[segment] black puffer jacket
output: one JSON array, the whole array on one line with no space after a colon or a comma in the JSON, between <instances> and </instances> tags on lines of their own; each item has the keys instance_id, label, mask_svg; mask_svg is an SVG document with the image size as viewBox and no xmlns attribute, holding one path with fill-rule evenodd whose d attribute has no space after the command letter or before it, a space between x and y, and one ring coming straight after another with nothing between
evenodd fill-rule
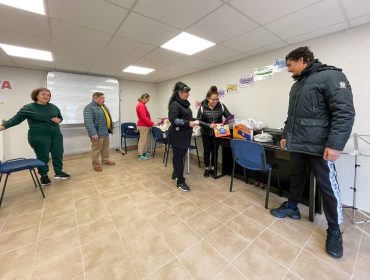
<instances>
[{"instance_id":1,"label":"black puffer jacket","mask_svg":"<svg viewBox=\"0 0 370 280\"><path fill-rule=\"evenodd\" d=\"M210 124L213 123L222 123L223 121L223 115L225 118L231 115L225 105L218 102L214 109L211 109L208 104L208 100L206 98L204 101L203 99L201 106L198 111L197 118L197 119L201 121L200 123L201 127L201 133L204 135L214 135L214 130L210 128ZM203 107L203 111L202 113L202 109Z\"/></svg>"},{"instance_id":2,"label":"black puffer jacket","mask_svg":"<svg viewBox=\"0 0 370 280\"><path fill-rule=\"evenodd\" d=\"M296 81L293 85L290 92L288 115L283 134L283 138L287 140L287 149L311 154L322 155L326 147L342 151L350 135L354 121L355 115L355 110L353 104L353 98L350 84L341 69L323 64L317 60L313 60L299 76L293 77Z\"/></svg>"},{"instance_id":3,"label":"black puffer jacket","mask_svg":"<svg viewBox=\"0 0 370 280\"><path fill-rule=\"evenodd\" d=\"M181 100L178 96L169 105L168 117L171 124L168 131L169 144L174 147L181 149L188 149L191 139L193 129L189 126L189 122L193 120L192 113L189 101L185 100Z\"/></svg>"}]
</instances>

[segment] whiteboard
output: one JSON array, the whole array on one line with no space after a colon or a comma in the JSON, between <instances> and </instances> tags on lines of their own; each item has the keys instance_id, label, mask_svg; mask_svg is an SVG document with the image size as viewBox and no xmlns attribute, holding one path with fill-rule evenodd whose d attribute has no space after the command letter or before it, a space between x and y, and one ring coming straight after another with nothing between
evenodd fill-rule
<instances>
[{"instance_id":1,"label":"whiteboard","mask_svg":"<svg viewBox=\"0 0 370 280\"><path fill-rule=\"evenodd\" d=\"M104 93L106 105L109 109L114 123L115 122L119 121L119 84L117 79L104 77L84 75L60 72L49 72L47 76L47 87L51 92L51 103L55 104L60 110L63 117L63 124L84 124L83 113L84 107L92 101L92 94L97 91Z\"/></svg>"}]
</instances>

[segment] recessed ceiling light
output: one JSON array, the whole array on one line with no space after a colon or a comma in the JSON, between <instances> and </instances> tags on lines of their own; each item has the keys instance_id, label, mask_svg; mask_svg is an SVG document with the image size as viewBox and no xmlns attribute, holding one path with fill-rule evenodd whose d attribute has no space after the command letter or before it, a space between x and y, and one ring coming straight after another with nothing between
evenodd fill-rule
<instances>
[{"instance_id":1,"label":"recessed ceiling light","mask_svg":"<svg viewBox=\"0 0 370 280\"><path fill-rule=\"evenodd\" d=\"M108 79L104 81L107 83L111 83L118 84L118 80L114 79Z\"/></svg>"},{"instance_id":2,"label":"recessed ceiling light","mask_svg":"<svg viewBox=\"0 0 370 280\"><path fill-rule=\"evenodd\" d=\"M50 51L46 51L35 49L16 46L5 44L0 43L0 47L4 50L7 55L12 56L27 58L32 59L42 60L49 61L53 61L52 53Z\"/></svg>"},{"instance_id":3,"label":"recessed ceiling light","mask_svg":"<svg viewBox=\"0 0 370 280\"><path fill-rule=\"evenodd\" d=\"M109 86L105 86L99 85L95 88L102 89L114 89L114 87Z\"/></svg>"},{"instance_id":4,"label":"recessed ceiling light","mask_svg":"<svg viewBox=\"0 0 370 280\"><path fill-rule=\"evenodd\" d=\"M6 5L9 6L20 9L39 14L44 15L45 15L44 1L42 0L0 0L0 4Z\"/></svg>"},{"instance_id":5,"label":"recessed ceiling light","mask_svg":"<svg viewBox=\"0 0 370 280\"><path fill-rule=\"evenodd\" d=\"M185 54L190 55L194 54L215 45L215 43L209 41L193 35L185 32L183 32L178 35L167 42L160 47L177 52Z\"/></svg>"},{"instance_id":6,"label":"recessed ceiling light","mask_svg":"<svg viewBox=\"0 0 370 280\"><path fill-rule=\"evenodd\" d=\"M124 69L123 68L123 72L127 72L130 73L146 75L147 74L154 71L154 69L142 67L136 66L129 66Z\"/></svg>"}]
</instances>

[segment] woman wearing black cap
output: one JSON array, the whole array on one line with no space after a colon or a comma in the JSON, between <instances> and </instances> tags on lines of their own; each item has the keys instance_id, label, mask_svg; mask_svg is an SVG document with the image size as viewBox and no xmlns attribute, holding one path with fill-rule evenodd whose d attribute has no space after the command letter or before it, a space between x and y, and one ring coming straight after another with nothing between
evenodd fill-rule
<instances>
[{"instance_id":1,"label":"woman wearing black cap","mask_svg":"<svg viewBox=\"0 0 370 280\"><path fill-rule=\"evenodd\" d=\"M197 121L193 121L192 112L190 108L190 104L188 100L190 88L185 83L177 82L174 87L172 96L170 97L168 109L169 109L168 117L171 123L168 133L169 143L172 147L173 151L173 178L177 178L177 187L184 191L190 191L189 186L185 183L185 179L183 175L184 169L184 159L191 141L193 127L200 123Z\"/></svg>"}]
</instances>

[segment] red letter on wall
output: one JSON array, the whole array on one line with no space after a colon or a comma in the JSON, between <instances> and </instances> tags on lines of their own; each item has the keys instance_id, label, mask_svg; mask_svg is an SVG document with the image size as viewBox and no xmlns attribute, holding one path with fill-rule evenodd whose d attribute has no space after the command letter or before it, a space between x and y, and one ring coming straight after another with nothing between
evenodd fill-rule
<instances>
[{"instance_id":1,"label":"red letter on wall","mask_svg":"<svg viewBox=\"0 0 370 280\"><path fill-rule=\"evenodd\" d=\"M10 82L11 81L5 81L7 80L3 81L1 88L2 89L7 89L11 90L12 88Z\"/></svg>"}]
</instances>

